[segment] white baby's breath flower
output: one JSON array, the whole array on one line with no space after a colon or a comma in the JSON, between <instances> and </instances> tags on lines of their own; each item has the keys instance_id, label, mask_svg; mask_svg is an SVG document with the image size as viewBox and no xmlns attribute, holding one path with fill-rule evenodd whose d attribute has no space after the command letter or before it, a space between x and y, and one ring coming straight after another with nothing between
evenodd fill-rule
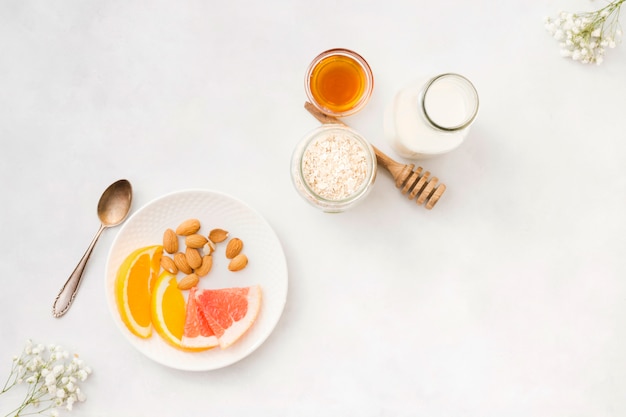
<instances>
[{"instance_id":1,"label":"white baby's breath flower","mask_svg":"<svg viewBox=\"0 0 626 417\"><path fill-rule=\"evenodd\" d=\"M84 402L86 399L86 395L79 389L81 388L77 388L75 392L76 395L76 399L81 402Z\"/></svg>"},{"instance_id":2,"label":"white baby's breath flower","mask_svg":"<svg viewBox=\"0 0 626 417\"><path fill-rule=\"evenodd\" d=\"M26 414L41 414L46 413L51 416L59 416L58 407L65 407L68 411L72 410L75 403L85 401L85 396L81 390L79 384L87 379L91 371L77 355L70 357L69 353L56 344L34 344L31 340L27 340L21 355L12 358L13 365L8 379L1 391L0 396L14 386L26 382L29 386L26 398L10 415L16 417ZM40 406L38 411L26 410Z\"/></svg>"},{"instance_id":3,"label":"white baby's breath flower","mask_svg":"<svg viewBox=\"0 0 626 417\"><path fill-rule=\"evenodd\" d=\"M69 381L65 386L65 389L66 391L71 393L75 391L76 389L76 387L73 382Z\"/></svg>"},{"instance_id":4,"label":"white baby's breath flower","mask_svg":"<svg viewBox=\"0 0 626 417\"><path fill-rule=\"evenodd\" d=\"M60 364L59 365L55 365L53 369L52 368L52 373L56 376L58 376L62 374L63 373L65 369L64 365Z\"/></svg>"},{"instance_id":5,"label":"white baby's breath flower","mask_svg":"<svg viewBox=\"0 0 626 417\"><path fill-rule=\"evenodd\" d=\"M563 30L561 29L559 29L555 31L553 35L556 40L562 40L565 38L565 34Z\"/></svg>"},{"instance_id":6,"label":"white baby's breath flower","mask_svg":"<svg viewBox=\"0 0 626 417\"><path fill-rule=\"evenodd\" d=\"M71 411L73 407L73 405L76 401L76 397L73 395L67 399L66 408Z\"/></svg>"},{"instance_id":7,"label":"white baby's breath flower","mask_svg":"<svg viewBox=\"0 0 626 417\"><path fill-rule=\"evenodd\" d=\"M57 378L54 372L49 372L45 377L44 383L49 386L52 385L56 385Z\"/></svg>"},{"instance_id":8,"label":"white baby's breath flower","mask_svg":"<svg viewBox=\"0 0 626 417\"><path fill-rule=\"evenodd\" d=\"M576 13L560 11L555 18L544 18L544 25L546 29L559 43L561 55L583 63L592 63L599 64L603 62L606 47L615 48L622 35L622 31L619 27L619 15L621 6L626 0L614 0L598 10L592 12Z\"/></svg>"},{"instance_id":9,"label":"white baby's breath flower","mask_svg":"<svg viewBox=\"0 0 626 417\"><path fill-rule=\"evenodd\" d=\"M88 375L92 373L92 372L91 368L87 367L83 367L85 368L81 369L77 372L77 376L80 381L84 381L87 379Z\"/></svg>"}]
</instances>

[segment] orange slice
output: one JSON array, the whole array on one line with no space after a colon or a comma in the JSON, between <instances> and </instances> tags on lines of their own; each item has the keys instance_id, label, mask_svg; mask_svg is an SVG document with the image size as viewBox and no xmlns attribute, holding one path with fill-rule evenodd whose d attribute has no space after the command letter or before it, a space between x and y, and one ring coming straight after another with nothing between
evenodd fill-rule
<instances>
[{"instance_id":1,"label":"orange slice","mask_svg":"<svg viewBox=\"0 0 626 417\"><path fill-rule=\"evenodd\" d=\"M219 344L218 340L203 314L201 309L196 300L196 295L197 287L192 287L189 292L186 311L186 320L182 340L182 347L186 349L201 350L213 348Z\"/></svg>"},{"instance_id":2,"label":"orange slice","mask_svg":"<svg viewBox=\"0 0 626 417\"><path fill-rule=\"evenodd\" d=\"M151 300L151 289L160 269L160 261L163 248L159 245L154 245L141 248L134 251L124 260L118 270L115 283L115 296L118 309L123 322L132 333L142 338L147 338L151 336L152 331L150 306Z\"/></svg>"},{"instance_id":3,"label":"orange slice","mask_svg":"<svg viewBox=\"0 0 626 417\"><path fill-rule=\"evenodd\" d=\"M185 324L186 305L182 291L178 289L176 277L165 270L156 281L152 292L151 307L152 322L157 333L167 342L173 346L179 348L181 347L181 341Z\"/></svg>"},{"instance_id":4,"label":"orange slice","mask_svg":"<svg viewBox=\"0 0 626 417\"><path fill-rule=\"evenodd\" d=\"M219 345L223 349L229 347L245 334L255 321L259 313L261 302L261 289L259 285L249 287L217 289L202 289L195 292L195 300L199 306L204 317L219 341Z\"/></svg>"}]
</instances>

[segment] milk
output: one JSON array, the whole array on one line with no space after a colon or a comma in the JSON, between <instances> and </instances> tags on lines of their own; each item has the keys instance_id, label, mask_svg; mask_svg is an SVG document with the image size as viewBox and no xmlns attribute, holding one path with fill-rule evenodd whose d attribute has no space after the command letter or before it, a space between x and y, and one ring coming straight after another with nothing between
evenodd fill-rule
<instances>
[{"instance_id":1,"label":"milk","mask_svg":"<svg viewBox=\"0 0 626 417\"><path fill-rule=\"evenodd\" d=\"M469 128L477 113L478 107L478 96L471 82L463 77L456 74L445 74L436 77L420 79L402 89L397 93L385 114L385 135L391 146L398 154L406 158L413 159L424 158L442 154L453 150L461 144L469 132Z\"/></svg>"}]
</instances>

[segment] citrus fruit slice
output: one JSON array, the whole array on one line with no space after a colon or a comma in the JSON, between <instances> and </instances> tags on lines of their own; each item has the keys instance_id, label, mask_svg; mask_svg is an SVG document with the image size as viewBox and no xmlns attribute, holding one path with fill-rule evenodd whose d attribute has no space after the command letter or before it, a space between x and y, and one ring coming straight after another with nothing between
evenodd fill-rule
<instances>
[{"instance_id":1,"label":"citrus fruit slice","mask_svg":"<svg viewBox=\"0 0 626 417\"><path fill-rule=\"evenodd\" d=\"M249 287L216 289L200 289L195 292L195 300L198 304L205 319L219 340L219 344L222 349L226 348L234 343L250 328L257 318L261 304L261 289L259 285Z\"/></svg>"},{"instance_id":2,"label":"citrus fruit slice","mask_svg":"<svg viewBox=\"0 0 626 417\"><path fill-rule=\"evenodd\" d=\"M123 261L118 270L115 283L115 296L117 305L122 321L132 333L141 338L147 338L151 336L152 331L150 306L151 300L151 289L160 269L160 261L163 249L161 245L154 245L141 248L134 251Z\"/></svg>"},{"instance_id":3,"label":"citrus fruit slice","mask_svg":"<svg viewBox=\"0 0 626 417\"><path fill-rule=\"evenodd\" d=\"M219 345L218 340L203 314L201 309L196 300L197 287L192 287L189 292L186 311L186 320L182 340L182 346L184 349L199 350L209 349Z\"/></svg>"},{"instance_id":4,"label":"citrus fruit slice","mask_svg":"<svg viewBox=\"0 0 626 417\"><path fill-rule=\"evenodd\" d=\"M176 276L164 270L156 281L152 292L151 303L151 310L152 322L156 331L163 339L174 347L181 348L181 343L185 322L186 309L185 300L182 291L178 289Z\"/></svg>"}]
</instances>

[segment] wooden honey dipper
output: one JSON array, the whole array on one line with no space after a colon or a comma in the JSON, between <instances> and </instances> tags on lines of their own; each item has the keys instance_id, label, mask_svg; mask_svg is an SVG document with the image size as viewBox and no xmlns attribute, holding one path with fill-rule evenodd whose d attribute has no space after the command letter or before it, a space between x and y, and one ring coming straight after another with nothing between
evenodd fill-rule
<instances>
[{"instance_id":1,"label":"wooden honey dipper","mask_svg":"<svg viewBox=\"0 0 626 417\"><path fill-rule=\"evenodd\" d=\"M415 168L415 164L403 164L394 160L372 145L377 159L377 164L384 167L391 174L395 181L396 187L401 189L402 194L408 194L408 198L412 199L416 198L416 203L420 205L425 203L425 209L432 209L446 190L445 184L439 182L438 178L431 175L430 171L426 171L421 167ZM304 108L323 124L339 124L344 126L348 126L338 119L334 117L324 114L307 101Z\"/></svg>"}]
</instances>

